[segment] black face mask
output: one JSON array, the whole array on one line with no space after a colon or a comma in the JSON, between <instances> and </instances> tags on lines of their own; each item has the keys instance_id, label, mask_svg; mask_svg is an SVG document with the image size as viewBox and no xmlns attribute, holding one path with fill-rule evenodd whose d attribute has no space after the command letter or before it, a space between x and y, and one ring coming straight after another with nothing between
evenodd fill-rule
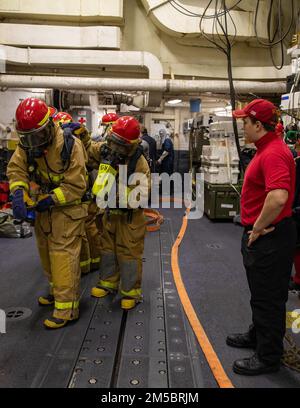
<instances>
[{"instance_id":1,"label":"black face mask","mask_svg":"<svg viewBox=\"0 0 300 408\"><path fill-rule=\"evenodd\" d=\"M103 146L101 150L101 161L104 163L110 164L113 168L114 167L120 164L124 164L127 157L120 154L119 154L114 151L107 146Z\"/></svg>"},{"instance_id":2,"label":"black face mask","mask_svg":"<svg viewBox=\"0 0 300 408\"><path fill-rule=\"evenodd\" d=\"M29 150L30 154L30 156L34 159L40 158L44 156L46 148L46 146L39 146L41 147L36 147Z\"/></svg>"}]
</instances>

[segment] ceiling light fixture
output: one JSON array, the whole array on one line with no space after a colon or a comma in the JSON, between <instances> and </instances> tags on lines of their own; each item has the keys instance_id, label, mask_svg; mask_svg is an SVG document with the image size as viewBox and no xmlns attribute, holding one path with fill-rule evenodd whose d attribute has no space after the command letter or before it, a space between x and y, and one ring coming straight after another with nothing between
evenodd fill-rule
<instances>
[{"instance_id":1,"label":"ceiling light fixture","mask_svg":"<svg viewBox=\"0 0 300 408\"><path fill-rule=\"evenodd\" d=\"M180 99L172 99L174 100L170 100L166 103L174 105L182 102L182 100Z\"/></svg>"}]
</instances>

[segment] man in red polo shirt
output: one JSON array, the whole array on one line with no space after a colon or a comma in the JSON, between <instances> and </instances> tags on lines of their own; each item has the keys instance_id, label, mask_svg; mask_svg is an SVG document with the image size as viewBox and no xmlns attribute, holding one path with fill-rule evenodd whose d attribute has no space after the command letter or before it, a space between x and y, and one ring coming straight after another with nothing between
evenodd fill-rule
<instances>
[{"instance_id":1,"label":"man in red polo shirt","mask_svg":"<svg viewBox=\"0 0 300 408\"><path fill-rule=\"evenodd\" d=\"M285 332L286 311L285 307L288 296L288 286L291 272L296 241L296 228L292 217L292 206L295 189L295 165L291 151L274 131L277 121L276 108L271 102L261 99L255 99L243 109L234 111L233 115L237 118L243 118L245 136L257 146L257 152L246 170L241 199L241 222L245 228L242 239L242 249L243 261L251 294L252 324L247 332L242 334L232 334L227 337L226 341L229 346L241 348L252 348L256 350L253 356L235 361L233 367L234 372L245 375L256 375L276 371L280 369L280 362L283 352L283 339Z\"/></svg>"}]
</instances>

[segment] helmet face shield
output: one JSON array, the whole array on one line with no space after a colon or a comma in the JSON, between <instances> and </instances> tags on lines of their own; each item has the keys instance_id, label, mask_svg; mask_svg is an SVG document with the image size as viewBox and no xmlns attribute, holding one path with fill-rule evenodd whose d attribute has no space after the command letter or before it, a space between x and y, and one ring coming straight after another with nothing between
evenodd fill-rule
<instances>
[{"instance_id":1,"label":"helmet face shield","mask_svg":"<svg viewBox=\"0 0 300 408\"><path fill-rule=\"evenodd\" d=\"M118 155L126 157L127 156L128 156L132 148L132 146L130 145L125 145L118 143L117 143L112 139L109 136L107 139L107 144L111 151Z\"/></svg>"},{"instance_id":2,"label":"helmet face shield","mask_svg":"<svg viewBox=\"0 0 300 408\"><path fill-rule=\"evenodd\" d=\"M49 144L50 140L51 141L53 129L51 125L48 122L47 125L35 131L22 132L18 131L21 146L26 149L31 149Z\"/></svg>"}]
</instances>

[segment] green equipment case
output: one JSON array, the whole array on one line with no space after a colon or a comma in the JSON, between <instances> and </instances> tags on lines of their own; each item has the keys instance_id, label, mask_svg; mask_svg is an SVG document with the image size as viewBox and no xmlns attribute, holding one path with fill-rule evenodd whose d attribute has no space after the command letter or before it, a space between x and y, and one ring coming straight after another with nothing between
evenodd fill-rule
<instances>
[{"instance_id":1,"label":"green equipment case","mask_svg":"<svg viewBox=\"0 0 300 408\"><path fill-rule=\"evenodd\" d=\"M204 213L211 219L232 219L239 213L240 203L240 198L238 194L232 186L228 184L212 184L205 182L204 185ZM241 187L240 185L233 186L239 191Z\"/></svg>"}]
</instances>

